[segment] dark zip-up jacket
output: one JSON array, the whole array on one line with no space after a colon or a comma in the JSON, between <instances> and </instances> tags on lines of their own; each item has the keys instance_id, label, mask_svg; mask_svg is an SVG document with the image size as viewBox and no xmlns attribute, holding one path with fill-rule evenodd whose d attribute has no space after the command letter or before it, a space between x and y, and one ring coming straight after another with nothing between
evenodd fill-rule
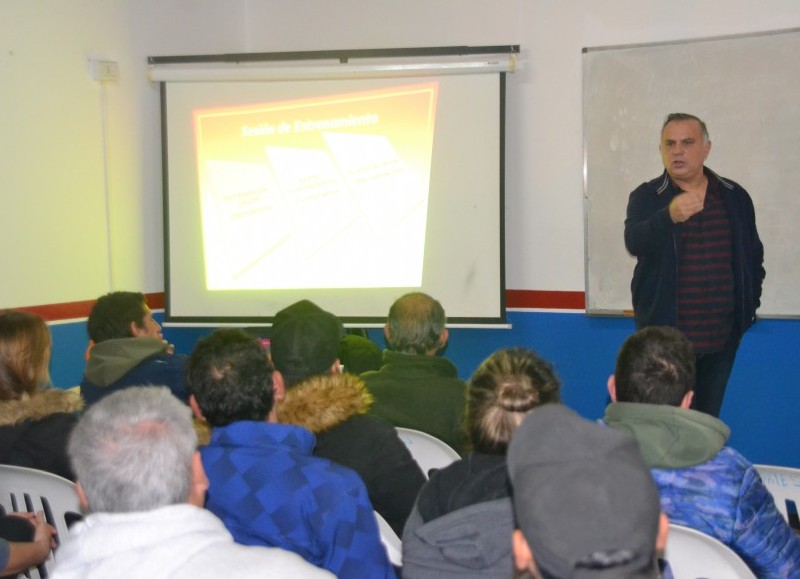
<instances>
[{"instance_id":1,"label":"dark zip-up jacket","mask_svg":"<svg viewBox=\"0 0 800 579\"><path fill-rule=\"evenodd\" d=\"M649 326L677 326L677 283L681 249L678 225L672 222L668 207L673 198L681 192L665 172L661 176L641 185L629 195L624 234L626 248L637 260L631 284L633 307L637 329ZM733 272L735 283L735 330L740 338L755 320L755 312L759 306L765 271L763 265L763 246L756 228L754 207L751 198L744 188L704 167L705 176L716 181L729 217L732 233Z\"/></svg>"},{"instance_id":2,"label":"dark zip-up jacket","mask_svg":"<svg viewBox=\"0 0 800 579\"><path fill-rule=\"evenodd\" d=\"M129 387L146 385L165 386L184 403L188 401L184 381L185 356L167 354L167 344L162 340L149 337L133 337L107 340L94 345L91 350L81 385L81 394L86 405L90 406L109 394Z\"/></svg>"},{"instance_id":3,"label":"dark zip-up jacket","mask_svg":"<svg viewBox=\"0 0 800 579\"><path fill-rule=\"evenodd\" d=\"M30 396L26 395L21 399L0 402L0 464L15 465L50 472L71 480L75 479L67 452L67 443L71 432L78 420L83 404L80 394L75 389L67 390L52 389L37 392Z\"/></svg>"}]
</instances>

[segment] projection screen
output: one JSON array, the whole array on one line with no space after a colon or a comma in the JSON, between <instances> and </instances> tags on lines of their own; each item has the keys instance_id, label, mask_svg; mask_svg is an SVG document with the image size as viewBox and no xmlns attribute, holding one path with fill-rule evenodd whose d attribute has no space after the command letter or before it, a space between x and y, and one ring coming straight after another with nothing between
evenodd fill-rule
<instances>
[{"instance_id":1,"label":"projection screen","mask_svg":"<svg viewBox=\"0 0 800 579\"><path fill-rule=\"evenodd\" d=\"M505 73L278 81L165 81L161 83L164 178L166 324L267 324L278 310L300 299L310 299L354 326L384 322L391 302L404 293L421 290L442 301L450 324L492 324L505 323L504 242L504 118Z\"/></svg>"}]
</instances>

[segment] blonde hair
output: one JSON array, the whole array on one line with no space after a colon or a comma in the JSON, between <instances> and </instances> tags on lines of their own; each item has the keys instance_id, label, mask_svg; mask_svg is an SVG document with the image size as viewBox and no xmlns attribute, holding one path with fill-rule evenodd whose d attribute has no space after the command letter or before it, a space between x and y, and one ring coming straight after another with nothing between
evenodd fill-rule
<instances>
[{"instance_id":1,"label":"blonde hair","mask_svg":"<svg viewBox=\"0 0 800 579\"><path fill-rule=\"evenodd\" d=\"M512 436L528 413L541 404L560 401L560 382L550 365L531 350L520 348L501 349L485 359L469 380L469 396L466 418L466 428L474 451L490 454L505 454Z\"/></svg>"},{"instance_id":2,"label":"blonde hair","mask_svg":"<svg viewBox=\"0 0 800 579\"><path fill-rule=\"evenodd\" d=\"M31 395L35 393L39 385L50 382L49 369L51 337L45 321L37 315L27 312L7 311L0 315L0 401L15 400L22 398L24 394Z\"/></svg>"}]
</instances>

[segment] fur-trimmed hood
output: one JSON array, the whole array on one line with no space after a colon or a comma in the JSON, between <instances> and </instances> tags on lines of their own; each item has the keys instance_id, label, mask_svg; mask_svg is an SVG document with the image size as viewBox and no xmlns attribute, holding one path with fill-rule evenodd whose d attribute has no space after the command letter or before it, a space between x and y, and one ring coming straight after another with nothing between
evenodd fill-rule
<instances>
[{"instance_id":1,"label":"fur-trimmed hood","mask_svg":"<svg viewBox=\"0 0 800 579\"><path fill-rule=\"evenodd\" d=\"M285 399L277 405L276 409L279 422L305 427L316 434L329 430L355 415L367 413L373 401L371 394L367 390L364 383L358 376L350 374L327 374L313 376L287 389Z\"/></svg>"},{"instance_id":2,"label":"fur-trimmed hood","mask_svg":"<svg viewBox=\"0 0 800 579\"><path fill-rule=\"evenodd\" d=\"M58 390L54 389L38 392L32 396L27 396L20 400L13 400L0 402L0 426L12 426L27 420L40 420L57 413L74 413L80 411L83 407L83 401L77 389L65 390Z\"/></svg>"}]
</instances>

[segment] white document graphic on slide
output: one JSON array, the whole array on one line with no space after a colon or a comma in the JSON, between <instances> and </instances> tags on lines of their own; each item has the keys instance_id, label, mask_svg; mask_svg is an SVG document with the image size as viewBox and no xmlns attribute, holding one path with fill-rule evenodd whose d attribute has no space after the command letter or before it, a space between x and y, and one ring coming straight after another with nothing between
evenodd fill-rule
<instances>
[{"instance_id":1,"label":"white document graphic on slide","mask_svg":"<svg viewBox=\"0 0 800 579\"><path fill-rule=\"evenodd\" d=\"M390 140L382 135L369 135L338 133L324 133L324 138L338 166L368 223L378 237L388 236L414 209L427 202L427 183L423 184L404 164L397 154ZM421 217L414 223L404 223L404 237L425 235L427 210L417 213Z\"/></svg>"},{"instance_id":2,"label":"white document graphic on slide","mask_svg":"<svg viewBox=\"0 0 800 579\"><path fill-rule=\"evenodd\" d=\"M281 199L269 169L266 165L214 160L208 160L205 164L202 211L206 260L206 283L209 290L240 287L240 278L265 258L288 238L289 232Z\"/></svg>"},{"instance_id":3,"label":"white document graphic on slide","mask_svg":"<svg viewBox=\"0 0 800 579\"><path fill-rule=\"evenodd\" d=\"M328 152L321 150L267 146L266 152L282 193L288 212L290 225L295 241L302 246L307 259L334 244L338 235L348 228L355 219L355 205Z\"/></svg>"}]
</instances>

